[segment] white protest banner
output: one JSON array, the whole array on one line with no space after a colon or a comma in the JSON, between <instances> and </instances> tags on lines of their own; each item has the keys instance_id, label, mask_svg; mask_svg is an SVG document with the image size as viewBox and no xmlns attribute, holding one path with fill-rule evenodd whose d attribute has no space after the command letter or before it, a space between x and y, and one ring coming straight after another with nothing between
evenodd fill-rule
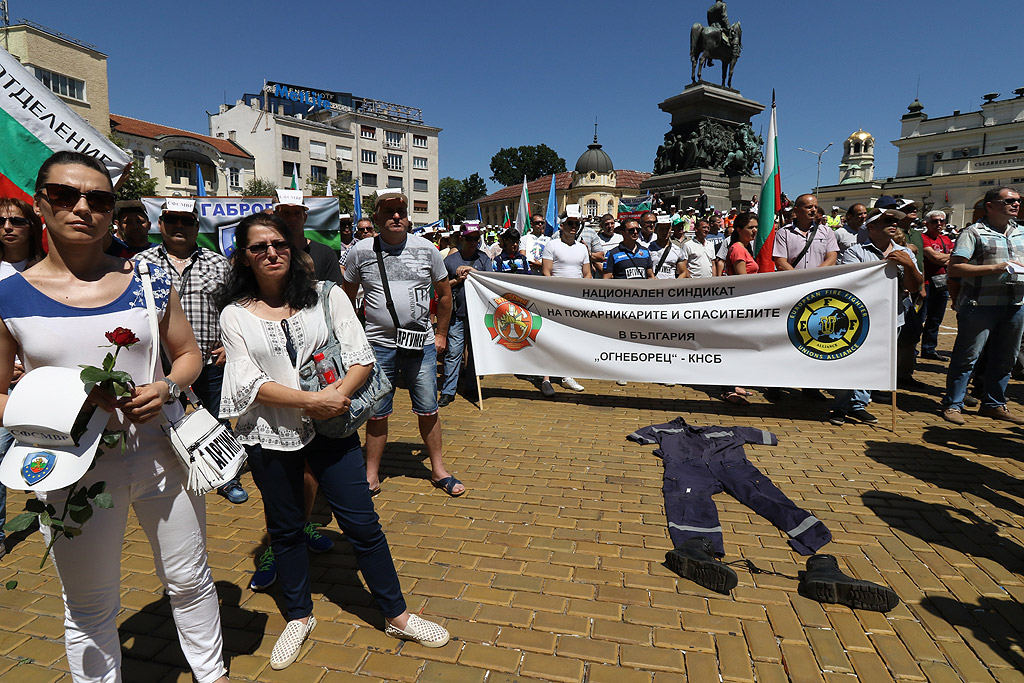
<instances>
[{"instance_id":1,"label":"white protest banner","mask_svg":"<svg viewBox=\"0 0 1024 683\"><path fill-rule=\"evenodd\" d=\"M895 390L896 297L897 267L879 262L765 274L704 279L646 280L590 280L472 272L465 289L476 374L523 374L668 383L882 390Z\"/></svg>"}]
</instances>

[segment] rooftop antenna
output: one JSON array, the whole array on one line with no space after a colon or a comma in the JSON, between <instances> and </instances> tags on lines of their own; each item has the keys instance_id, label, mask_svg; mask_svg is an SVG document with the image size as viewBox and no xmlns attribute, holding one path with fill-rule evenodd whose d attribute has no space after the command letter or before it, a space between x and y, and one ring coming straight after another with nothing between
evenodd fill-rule
<instances>
[{"instance_id":1,"label":"rooftop antenna","mask_svg":"<svg viewBox=\"0 0 1024 683\"><path fill-rule=\"evenodd\" d=\"M8 28L10 24L8 8L8 4L7 0L0 0L0 24L2 24L3 28Z\"/></svg>"},{"instance_id":2,"label":"rooftop antenna","mask_svg":"<svg viewBox=\"0 0 1024 683\"><path fill-rule=\"evenodd\" d=\"M915 95L915 100L919 100L919 96L920 80L921 78L919 73L917 81L917 85Z\"/></svg>"},{"instance_id":3,"label":"rooftop antenna","mask_svg":"<svg viewBox=\"0 0 1024 683\"><path fill-rule=\"evenodd\" d=\"M598 142L597 133L598 120L596 115L595 117L595 122L594 127L595 125L594 140L595 145Z\"/></svg>"}]
</instances>

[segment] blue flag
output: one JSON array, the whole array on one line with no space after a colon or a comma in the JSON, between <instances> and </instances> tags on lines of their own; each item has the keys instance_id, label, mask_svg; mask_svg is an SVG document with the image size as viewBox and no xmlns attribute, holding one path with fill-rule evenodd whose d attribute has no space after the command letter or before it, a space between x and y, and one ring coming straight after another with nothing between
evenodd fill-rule
<instances>
[{"instance_id":1,"label":"blue flag","mask_svg":"<svg viewBox=\"0 0 1024 683\"><path fill-rule=\"evenodd\" d=\"M555 183L555 174L551 175L551 183L547 205L545 219L547 224L545 230L546 236L552 236L559 228L558 212Z\"/></svg>"},{"instance_id":2,"label":"blue flag","mask_svg":"<svg viewBox=\"0 0 1024 683\"><path fill-rule=\"evenodd\" d=\"M358 179L356 178L354 188L354 211L356 222L362 219L362 215L361 198Z\"/></svg>"},{"instance_id":3,"label":"blue flag","mask_svg":"<svg viewBox=\"0 0 1024 683\"><path fill-rule=\"evenodd\" d=\"M201 170L200 165L196 163L197 191L197 196L202 197L207 196L205 189L205 184Z\"/></svg>"},{"instance_id":4,"label":"blue flag","mask_svg":"<svg viewBox=\"0 0 1024 683\"><path fill-rule=\"evenodd\" d=\"M477 220L482 224L483 223L482 216L481 208L479 202L477 202L477 210L478 216Z\"/></svg>"}]
</instances>

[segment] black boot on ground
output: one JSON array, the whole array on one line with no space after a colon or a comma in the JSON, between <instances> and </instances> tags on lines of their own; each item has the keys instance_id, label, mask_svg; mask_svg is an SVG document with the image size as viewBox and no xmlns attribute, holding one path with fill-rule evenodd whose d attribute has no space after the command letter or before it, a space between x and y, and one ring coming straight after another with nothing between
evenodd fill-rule
<instances>
[{"instance_id":1,"label":"black boot on ground","mask_svg":"<svg viewBox=\"0 0 1024 683\"><path fill-rule=\"evenodd\" d=\"M690 580L710 590L726 595L739 583L735 572L716 558L711 541L703 536L685 541L682 546L669 551L666 555L666 563L668 568L680 576Z\"/></svg>"},{"instance_id":2,"label":"black boot on ground","mask_svg":"<svg viewBox=\"0 0 1024 683\"><path fill-rule=\"evenodd\" d=\"M886 612L894 608L901 601L893 590L885 586L847 576L840 571L836 558L825 553L808 558L805 571L799 572L800 581L798 588L799 595L824 603L842 604L855 609Z\"/></svg>"}]
</instances>

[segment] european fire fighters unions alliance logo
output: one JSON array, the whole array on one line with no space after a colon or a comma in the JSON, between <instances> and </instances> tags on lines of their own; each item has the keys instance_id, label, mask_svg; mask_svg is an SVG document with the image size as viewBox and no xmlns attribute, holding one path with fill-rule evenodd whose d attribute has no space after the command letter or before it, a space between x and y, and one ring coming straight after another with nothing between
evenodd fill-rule
<instances>
[{"instance_id":1,"label":"european fire fighters unions alliance logo","mask_svg":"<svg viewBox=\"0 0 1024 683\"><path fill-rule=\"evenodd\" d=\"M791 341L798 350L811 358L828 361L844 358L855 352L865 341L869 327L868 310L864 303L850 292L838 289L821 289L803 297L793 308L788 317L788 334Z\"/></svg>"},{"instance_id":2,"label":"european fire fighters unions alliance logo","mask_svg":"<svg viewBox=\"0 0 1024 683\"><path fill-rule=\"evenodd\" d=\"M529 346L535 341L542 324L542 318L528 310L529 301L523 298L510 293L506 293L493 300L496 307L493 313L485 314L484 321L492 340L496 340L498 344L512 351L516 351Z\"/></svg>"}]
</instances>

